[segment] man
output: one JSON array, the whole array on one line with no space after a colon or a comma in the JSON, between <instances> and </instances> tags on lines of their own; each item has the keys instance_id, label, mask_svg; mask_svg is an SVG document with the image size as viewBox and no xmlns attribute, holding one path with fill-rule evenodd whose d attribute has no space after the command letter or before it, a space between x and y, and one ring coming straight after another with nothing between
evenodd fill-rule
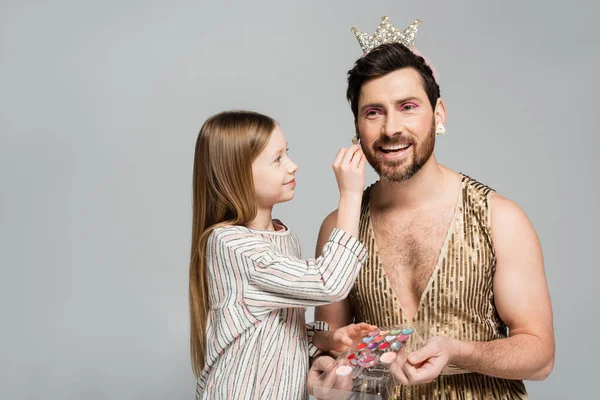
<instances>
[{"instance_id":1,"label":"man","mask_svg":"<svg viewBox=\"0 0 600 400\"><path fill-rule=\"evenodd\" d=\"M422 58L410 50L411 42L376 45L361 58L349 72L347 96L354 114L356 133L366 158L382 179L364 192L359 240L366 245L369 255L349 297L342 302L317 308L315 318L328 323L331 331L357 321L382 326L401 325L424 329L429 338L423 347L396 359L390 369L401 384L396 390L394 398L405 399L526 399L527 394L522 380L544 380L552 370L554 361L554 340L551 306L544 270L541 248L535 230L519 206L478 182L438 164L433 153L436 133L445 133L446 109L431 69ZM336 215L336 210L323 221L316 249L321 249L334 226ZM332 359L324 356L315 361L309 375L309 386ZM317 332L314 342L324 342L316 338L331 333Z\"/></svg>"}]
</instances>

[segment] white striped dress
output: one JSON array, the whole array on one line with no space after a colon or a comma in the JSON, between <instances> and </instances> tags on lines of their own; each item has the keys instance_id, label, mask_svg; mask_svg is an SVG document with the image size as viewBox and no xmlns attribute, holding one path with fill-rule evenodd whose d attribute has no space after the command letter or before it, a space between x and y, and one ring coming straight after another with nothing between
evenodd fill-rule
<instances>
[{"instance_id":1,"label":"white striped dress","mask_svg":"<svg viewBox=\"0 0 600 400\"><path fill-rule=\"evenodd\" d=\"M209 237L206 250L209 287L210 310L207 326L207 351L204 369L197 383L196 399L283 399L287 400L306 399L306 377L308 370L308 342L305 321L305 307L325 304L342 300L347 296L366 257L365 249L358 239L336 228L331 234L320 258L301 260L300 244L296 236L278 221L273 221L283 229L276 231L255 230L240 226L217 228Z\"/></svg>"}]
</instances>

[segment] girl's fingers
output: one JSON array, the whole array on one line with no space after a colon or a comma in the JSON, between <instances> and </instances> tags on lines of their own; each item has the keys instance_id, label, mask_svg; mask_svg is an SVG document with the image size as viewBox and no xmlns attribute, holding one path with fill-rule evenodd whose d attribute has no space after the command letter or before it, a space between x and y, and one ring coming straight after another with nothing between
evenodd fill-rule
<instances>
[{"instance_id":1,"label":"girl's fingers","mask_svg":"<svg viewBox=\"0 0 600 400\"><path fill-rule=\"evenodd\" d=\"M346 150L345 154L342 160L342 165L350 165L354 156L356 153L360 148L359 146L354 145Z\"/></svg>"},{"instance_id":2,"label":"girl's fingers","mask_svg":"<svg viewBox=\"0 0 600 400\"><path fill-rule=\"evenodd\" d=\"M347 148L341 148L338 152L333 164L334 167L338 166L342 161L347 151Z\"/></svg>"},{"instance_id":3,"label":"girl's fingers","mask_svg":"<svg viewBox=\"0 0 600 400\"><path fill-rule=\"evenodd\" d=\"M366 157L363 153L362 155L359 163L359 169L363 169L365 167L366 163L367 159L366 161Z\"/></svg>"},{"instance_id":4,"label":"girl's fingers","mask_svg":"<svg viewBox=\"0 0 600 400\"><path fill-rule=\"evenodd\" d=\"M359 167L361 161L364 154L360 148L359 148L357 152L354 153L351 164L354 169L355 167L355 169Z\"/></svg>"}]
</instances>

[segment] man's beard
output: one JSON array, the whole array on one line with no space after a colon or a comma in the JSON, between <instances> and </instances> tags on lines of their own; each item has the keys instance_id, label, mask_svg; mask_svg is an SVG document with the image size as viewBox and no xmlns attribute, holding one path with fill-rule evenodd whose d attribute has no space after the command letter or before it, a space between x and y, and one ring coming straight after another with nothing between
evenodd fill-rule
<instances>
[{"instance_id":1,"label":"man's beard","mask_svg":"<svg viewBox=\"0 0 600 400\"><path fill-rule=\"evenodd\" d=\"M400 135L391 137L383 136L375 141L372 145L370 149L363 149L366 158L369 163L382 179L393 182L401 182L409 179L420 170L429 159L433 153L435 142L435 121L433 118L432 122L430 132L425 141L418 146L416 144L412 138ZM411 159L398 162L392 162L386 161L376 153L378 147L386 145L397 145L399 144L410 144L412 148L412 155Z\"/></svg>"}]
</instances>

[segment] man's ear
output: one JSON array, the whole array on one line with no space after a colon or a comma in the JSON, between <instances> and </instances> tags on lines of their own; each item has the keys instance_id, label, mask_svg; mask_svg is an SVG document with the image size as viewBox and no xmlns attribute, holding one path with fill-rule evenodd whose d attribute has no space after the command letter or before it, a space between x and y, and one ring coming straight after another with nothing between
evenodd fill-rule
<instances>
[{"instance_id":1,"label":"man's ear","mask_svg":"<svg viewBox=\"0 0 600 400\"><path fill-rule=\"evenodd\" d=\"M444 103L441 97L437 99L436 105L434 110L435 126L437 127L440 123L445 125L446 123L446 108Z\"/></svg>"},{"instance_id":2,"label":"man's ear","mask_svg":"<svg viewBox=\"0 0 600 400\"><path fill-rule=\"evenodd\" d=\"M354 123L355 127L355 135L352 139L352 143L355 144L359 144L360 142L360 136L356 119L355 119Z\"/></svg>"}]
</instances>

